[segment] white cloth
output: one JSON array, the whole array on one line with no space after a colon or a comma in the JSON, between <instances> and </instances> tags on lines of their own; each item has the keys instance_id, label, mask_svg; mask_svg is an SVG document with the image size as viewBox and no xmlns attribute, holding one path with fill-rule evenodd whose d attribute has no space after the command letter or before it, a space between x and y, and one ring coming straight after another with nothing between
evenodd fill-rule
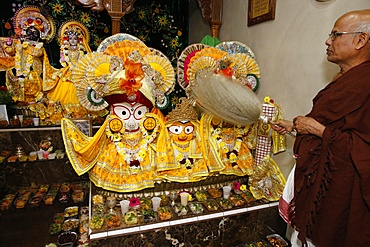
<instances>
[{"instance_id":1,"label":"white cloth","mask_svg":"<svg viewBox=\"0 0 370 247\"><path fill-rule=\"evenodd\" d=\"M283 193L279 201L279 213L283 220L291 226L291 222L289 218L289 204L292 199L293 199L294 195L294 177L295 169L296 165L294 165L290 173L289 173L287 181L283 191ZM298 233L299 232L294 229L293 228L290 240L291 244L292 247L302 247L302 243L298 238ZM315 246L310 239L306 239L307 243L307 247L315 247Z\"/></svg>"},{"instance_id":2,"label":"white cloth","mask_svg":"<svg viewBox=\"0 0 370 247\"><path fill-rule=\"evenodd\" d=\"M294 230L293 230L290 241L291 242L291 246L294 247L301 247L303 246L301 241L298 238L298 231ZM307 247L315 247L315 246L310 239L306 239L307 243Z\"/></svg>"},{"instance_id":3,"label":"white cloth","mask_svg":"<svg viewBox=\"0 0 370 247\"><path fill-rule=\"evenodd\" d=\"M291 171L288 176L285 187L284 188L283 193L279 201L279 207L278 205L280 215L286 223L291 224L291 222L289 218L289 204L292 199L293 199L294 195L294 177L295 169L296 165L294 165Z\"/></svg>"}]
</instances>

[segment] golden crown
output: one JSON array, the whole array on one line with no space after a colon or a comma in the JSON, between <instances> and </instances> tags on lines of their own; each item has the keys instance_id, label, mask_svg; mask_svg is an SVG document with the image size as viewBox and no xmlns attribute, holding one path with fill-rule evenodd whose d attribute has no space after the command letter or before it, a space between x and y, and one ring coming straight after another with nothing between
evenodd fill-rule
<instances>
[{"instance_id":1,"label":"golden crown","mask_svg":"<svg viewBox=\"0 0 370 247\"><path fill-rule=\"evenodd\" d=\"M179 102L173 110L166 116L167 118L167 122L171 124L175 122L182 121L197 121L198 117L198 114L193 105L191 101L185 97L179 98Z\"/></svg>"}]
</instances>

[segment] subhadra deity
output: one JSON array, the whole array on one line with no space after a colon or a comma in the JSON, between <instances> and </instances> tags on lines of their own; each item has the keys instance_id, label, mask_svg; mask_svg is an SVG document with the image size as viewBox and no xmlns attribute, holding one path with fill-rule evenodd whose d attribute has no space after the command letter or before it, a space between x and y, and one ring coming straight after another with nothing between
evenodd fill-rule
<instances>
[{"instance_id":1,"label":"subhadra deity","mask_svg":"<svg viewBox=\"0 0 370 247\"><path fill-rule=\"evenodd\" d=\"M199 128L198 114L191 103L187 98L184 97L179 99L179 102L173 110L166 116L167 120L166 122L167 142L171 144L165 150L160 148L165 146L163 144L156 149L157 155L157 173L158 177L171 181L182 182L195 182L206 178L209 174L206 162L203 156L202 147L202 141ZM158 145L162 143L158 140ZM168 162L163 162L165 160Z\"/></svg>"},{"instance_id":2,"label":"subhadra deity","mask_svg":"<svg viewBox=\"0 0 370 247\"><path fill-rule=\"evenodd\" d=\"M72 75L80 103L89 110L101 110L110 105L111 110L104 123L93 137L89 137L80 132L71 120L66 118L62 119L62 132L67 154L76 173L80 175L89 171L90 180L97 186L107 190L119 192L131 192L153 187L156 179L155 168L155 160L153 143L162 138L165 127L163 122L164 116L155 108L156 100L153 96L154 91L158 92L158 86L162 85L163 95L172 87L163 85L163 83L174 83L174 72L172 66L168 67L170 61L163 57L157 57L140 41L135 37L125 34L107 38L102 44L103 48L98 48L101 52L91 52L78 61Z\"/></svg>"},{"instance_id":3,"label":"subhadra deity","mask_svg":"<svg viewBox=\"0 0 370 247\"><path fill-rule=\"evenodd\" d=\"M249 131L250 126L245 126L243 127L225 122L211 115L203 114L201 120L201 125L206 147L207 157L209 159L209 163L213 165L212 169L219 172L221 174L243 176L252 174L254 170L254 158L247 144L244 140Z\"/></svg>"}]
</instances>

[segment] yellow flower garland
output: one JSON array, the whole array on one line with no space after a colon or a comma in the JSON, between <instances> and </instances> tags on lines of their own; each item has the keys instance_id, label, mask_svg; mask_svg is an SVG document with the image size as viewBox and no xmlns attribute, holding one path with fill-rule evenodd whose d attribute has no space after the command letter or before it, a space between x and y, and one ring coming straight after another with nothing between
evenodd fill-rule
<instances>
[{"instance_id":1,"label":"yellow flower garland","mask_svg":"<svg viewBox=\"0 0 370 247\"><path fill-rule=\"evenodd\" d=\"M140 131L138 134L140 134L143 136L137 138L141 138L141 140L138 146L139 147L135 149L124 147L126 146L124 142L121 141L124 139L124 131L125 129L124 126L119 132L113 133L110 128L108 124L106 128L106 133L109 138L113 141L116 147L118 153L126 162L128 164L135 160L142 162L146 156L148 151L147 152L148 144L151 143L155 139L158 133L159 127L158 119L154 118L156 122L156 126L150 135L143 125L143 121L140 122ZM116 116L110 115L110 120L115 119L119 119L121 122L122 120ZM129 167L133 170L141 169L139 167ZM125 124L123 121L123 126Z\"/></svg>"}]
</instances>

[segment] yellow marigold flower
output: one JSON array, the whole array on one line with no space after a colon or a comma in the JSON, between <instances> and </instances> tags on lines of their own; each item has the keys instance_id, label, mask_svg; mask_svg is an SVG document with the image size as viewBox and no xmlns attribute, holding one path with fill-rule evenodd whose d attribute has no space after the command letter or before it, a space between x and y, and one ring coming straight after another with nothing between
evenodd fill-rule
<instances>
[{"instance_id":1,"label":"yellow marigold flower","mask_svg":"<svg viewBox=\"0 0 370 247\"><path fill-rule=\"evenodd\" d=\"M240 190L243 191L245 191L247 188L245 184L244 184L240 186Z\"/></svg>"}]
</instances>

